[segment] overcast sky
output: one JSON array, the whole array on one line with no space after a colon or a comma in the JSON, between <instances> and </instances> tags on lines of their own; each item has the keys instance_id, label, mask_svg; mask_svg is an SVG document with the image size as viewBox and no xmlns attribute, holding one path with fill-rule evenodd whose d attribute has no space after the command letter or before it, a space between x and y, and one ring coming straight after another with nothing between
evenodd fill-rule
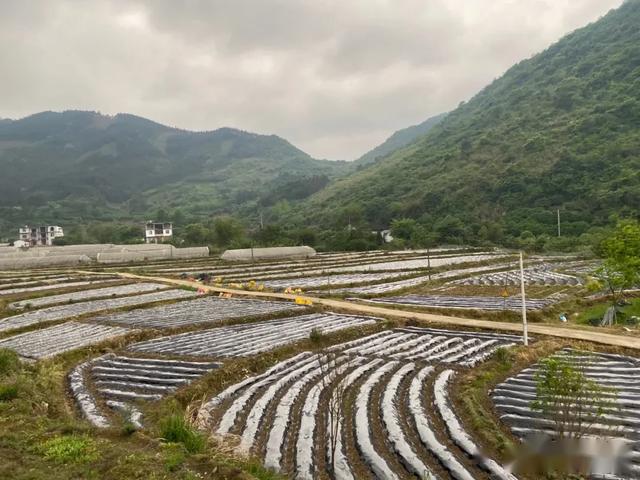
<instances>
[{"instance_id":1,"label":"overcast sky","mask_svg":"<svg viewBox=\"0 0 640 480\"><path fill-rule=\"evenodd\" d=\"M146 0L0 0L0 117L18 118L43 110L87 109L109 114L128 112L185 129L210 130L225 126L284 137L317 158L355 159L396 131L454 107L500 75L514 63L545 48L565 34L592 21L621 4L623 0Z\"/></svg>"}]
</instances>

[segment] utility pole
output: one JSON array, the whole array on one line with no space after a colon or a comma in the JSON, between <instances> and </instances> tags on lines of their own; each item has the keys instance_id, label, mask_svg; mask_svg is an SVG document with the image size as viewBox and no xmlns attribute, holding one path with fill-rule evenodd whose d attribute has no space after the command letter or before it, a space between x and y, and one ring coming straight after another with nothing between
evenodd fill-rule
<instances>
[{"instance_id":1,"label":"utility pole","mask_svg":"<svg viewBox=\"0 0 640 480\"><path fill-rule=\"evenodd\" d=\"M261 210L260 213L260 229L262 230L264 229L263 218L263 214Z\"/></svg>"},{"instance_id":2,"label":"utility pole","mask_svg":"<svg viewBox=\"0 0 640 480\"><path fill-rule=\"evenodd\" d=\"M557 234L559 238L561 236L561 232L560 215L560 209L557 209Z\"/></svg>"},{"instance_id":3,"label":"utility pole","mask_svg":"<svg viewBox=\"0 0 640 480\"><path fill-rule=\"evenodd\" d=\"M527 323L526 308L525 289L524 278L523 257L522 250L520 253L520 266L521 294L522 310L523 332L523 344L528 347L528 334Z\"/></svg>"}]
</instances>

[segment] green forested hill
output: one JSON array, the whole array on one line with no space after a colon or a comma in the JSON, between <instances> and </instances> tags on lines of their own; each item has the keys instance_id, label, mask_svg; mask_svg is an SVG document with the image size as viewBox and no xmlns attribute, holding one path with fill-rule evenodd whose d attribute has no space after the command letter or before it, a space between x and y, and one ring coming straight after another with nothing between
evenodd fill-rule
<instances>
[{"instance_id":1,"label":"green forested hill","mask_svg":"<svg viewBox=\"0 0 640 480\"><path fill-rule=\"evenodd\" d=\"M429 118L419 124L404 128L395 132L381 144L354 161L356 166L366 165L380 161L387 155L414 142L415 140L429 132L435 126L443 120L447 113L443 113Z\"/></svg>"},{"instance_id":2,"label":"green forested hill","mask_svg":"<svg viewBox=\"0 0 640 480\"><path fill-rule=\"evenodd\" d=\"M111 117L92 112L68 111L63 113L45 112L19 120L0 122L0 230L13 231L16 225L29 222L52 222L67 224L116 219L127 220L145 218L159 209L180 209L183 214L196 218L272 205L281 200L298 200L322 188L335 176L347 171L346 163L315 160L280 137L261 135L225 128L209 132L197 133L170 128L139 117L122 114Z\"/></svg>"},{"instance_id":3,"label":"green forested hill","mask_svg":"<svg viewBox=\"0 0 640 480\"><path fill-rule=\"evenodd\" d=\"M637 216L640 206L640 0L630 0L595 23L574 32L541 53L512 67L507 73L455 110L417 142L397 152L375 165L342 179L310 198L302 212L327 225L345 220L366 222L373 227L387 227L393 219L408 217L416 219L441 238L486 239L500 241L506 236L554 234L557 208L561 210L565 234L577 236L595 227L610 223L613 216Z\"/></svg>"}]
</instances>

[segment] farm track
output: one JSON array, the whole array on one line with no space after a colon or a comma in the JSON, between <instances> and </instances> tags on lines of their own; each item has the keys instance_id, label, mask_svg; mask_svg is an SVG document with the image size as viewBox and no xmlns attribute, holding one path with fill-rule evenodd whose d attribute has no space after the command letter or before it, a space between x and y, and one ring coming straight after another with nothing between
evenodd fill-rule
<instances>
[{"instance_id":1,"label":"farm track","mask_svg":"<svg viewBox=\"0 0 640 480\"><path fill-rule=\"evenodd\" d=\"M506 331L519 333L523 330L520 324L476 319L409 311L405 310L367 305L349 301L322 298L302 295L301 297L316 304L364 315L384 316L421 321L438 325L446 325L463 327ZM640 338L607 333L595 328L582 327L574 328L552 325L528 324L529 333L578 340L588 341L611 346L622 347L640 350ZM227 293L241 297L267 298L293 301L299 296L277 293L248 291L210 286L204 286L198 282L162 277L151 277L123 272L118 275L127 278L159 282L195 288L201 288L208 291ZM82 271L83 274L92 273Z\"/></svg>"}]
</instances>

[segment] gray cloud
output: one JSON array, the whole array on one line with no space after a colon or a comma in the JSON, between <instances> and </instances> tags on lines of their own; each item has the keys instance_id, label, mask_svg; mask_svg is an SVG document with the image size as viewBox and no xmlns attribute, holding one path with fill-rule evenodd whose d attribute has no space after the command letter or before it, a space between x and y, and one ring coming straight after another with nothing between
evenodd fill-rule
<instances>
[{"instance_id":1,"label":"gray cloud","mask_svg":"<svg viewBox=\"0 0 640 480\"><path fill-rule=\"evenodd\" d=\"M0 116L17 118L42 110L89 109L106 113L131 112L175 127L203 130L231 126L261 133L277 133L318 158L353 159L382 141L395 130L421 121L432 115L454 108L518 61L540 51L565 34L596 19L621 4L621 0L390 0L193 0L178 2L172 0L4 0L0 5L0 100Z\"/></svg>"}]
</instances>

